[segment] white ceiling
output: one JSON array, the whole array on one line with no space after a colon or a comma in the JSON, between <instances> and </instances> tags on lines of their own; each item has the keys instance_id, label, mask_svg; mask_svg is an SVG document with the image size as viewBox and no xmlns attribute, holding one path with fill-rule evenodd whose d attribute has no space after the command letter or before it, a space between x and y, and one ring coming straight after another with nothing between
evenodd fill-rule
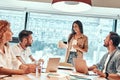
<instances>
[{"instance_id":1,"label":"white ceiling","mask_svg":"<svg viewBox=\"0 0 120 80\"><path fill-rule=\"evenodd\" d=\"M119 0L92 0L92 8L89 10L84 12L72 13L68 13L59 11L52 8L51 4L52 0L0 0L0 9L8 9L15 10L30 11L34 12L47 13L51 13L60 14L71 15L75 15L80 16L78 15L85 16L101 17L112 18L119 18L120 20L120 4Z\"/></svg>"},{"instance_id":2,"label":"white ceiling","mask_svg":"<svg viewBox=\"0 0 120 80\"><path fill-rule=\"evenodd\" d=\"M120 4L119 0L91 0L93 6L102 7L109 7L116 8L120 8ZM26 1L39 2L51 3L53 1L51 0L20 0L22 1Z\"/></svg>"}]
</instances>

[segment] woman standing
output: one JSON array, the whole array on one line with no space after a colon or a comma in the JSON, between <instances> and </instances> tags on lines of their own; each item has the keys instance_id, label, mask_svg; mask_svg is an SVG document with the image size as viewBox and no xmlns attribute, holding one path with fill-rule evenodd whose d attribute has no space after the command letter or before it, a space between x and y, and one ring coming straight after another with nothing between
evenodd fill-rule
<instances>
[{"instance_id":1,"label":"woman standing","mask_svg":"<svg viewBox=\"0 0 120 80\"><path fill-rule=\"evenodd\" d=\"M88 51L88 40L87 36L83 34L83 27L82 23L78 20L77 20L73 22L72 27L72 31L68 39L68 44L66 56L65 60L68 64L69 63L73 64L73 58L78 58L76 57L81 58L83 58L83 53Z\"/></svg>"}]
</instances>

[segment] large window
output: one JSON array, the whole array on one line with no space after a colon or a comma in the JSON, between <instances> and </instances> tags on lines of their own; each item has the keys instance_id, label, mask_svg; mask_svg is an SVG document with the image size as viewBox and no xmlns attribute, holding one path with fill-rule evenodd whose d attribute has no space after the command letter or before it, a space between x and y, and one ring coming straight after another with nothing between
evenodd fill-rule
<instances>
[{"instance_id":1,"label":"large window","mask_svg":"<svg viewBox=\"0 0 120 80\"><path fill-rule=\"evenodd\" d=\"M90 65L95 63L99 61L101 58L106 52L106 48L104 47L103 46L104 40L106 36L114 27L113 23L113 19L95 18L88 17L70 16L63 15L47 14L34 13L30 13L28 16L28 20L26 29L33 31L33 38L34 40L31 48L32 52L33 55L36 59L41 58L45 59L45 61L50 57L61 57L61 61L64 61L65 57L66 49L62 49L58 48L58 43L60 40L67 41L68 37L71 32L72 25L73 21L78 20L80 20L83 24L84 29L84 33L87 37L88 35L88 47L89 45L88 51L89 52L85 53L84 57L87 61L87 64ZM14 11L10 11L0 10L0 19L8 20L11 24L11 27L14 34L14 35L12 36L17 37L19 32L24 29L25 21L25 12ZM117 32L120 33L119 29L120 27L120 26L117 26ZM118 25L120 25L120 20L118 20Z\"/></svg>"},{"instance_id":2,"label":"large window","mask_svg":"<svg viewBox=\"0 0 120 80\"><path fill-rule=\"evenodd\" d=\"M117 24L117 32L120 36L120 19L118 19Z\"/></svg>"},{"instance_id":3,"label":"large window","mask_svg":"<svg viewBox=\"0 0 120 80\"><path fill-rule=\"evenodd\" d=\"M14 11L4 10L0 10L0 19L9 21L11 25L11 28L14 34L13 35L14 37L18 37L18 33L22 30L24 29L25 16L25 12Z\"/></svg>"},{"instance_id":4,"label":"large window","mask_svg":"<svg viewBox=\"0 0 120 80\"><path fill-rule=\"evenodd\" d=\"M72 24L74 20L78 20L82 21L84 28L84 34L88 36L89 42L89 49L87 53L86 53L84 57L88 62L92 64L97 62L97 61L101 59L101 55L102 56L105 54L106 50L107 49L103 47L103 41L107 34L111 31L112 31L113 23L113 19L109 19L95 18L86 17L70 16L56 15L48 14L44 14L30 13L29 18L29 19L27 27L28 30L32 30L34 34L33 33L34 38L34 42L32 48L31 46L34 55L38 54L37 55L37 56L45 58L52 57L61 57L61 61L64 61L66 50L64 49L59 49L57 46L57 45L60 40L67 41L69 35L71 31ZM90 65L89 63L88 65Z\"/></svg>"},{"instance_id":5,"label":"large window","mask_svg":"<svg viewBox=\"0 0 120 80\"><path fill-rule=\"evenodd\" d=\"M84 19L83 23L85 20L84 27L84 31L86 35L87 35L89 39L87 40L89 40L89 44L88 44L89 46L88 53L86 53L85 57L89 64L87 65L91 65L91 63L94 64L100 60L102 56L106 53L106 48L103 46L105 37L109 34L110 31L112 31L113 25L113 20L111 19L95 18L87 18L89 19Z\"/></svg>"},{"instance_id":6,"label":"large window","mask_svg":"<svg viewBox=\"0 0 120 80\"><path fill-rule=\"evenodd\" d=\"M120 19L118 19L117 24L117 32L120 36ZM120 45L119 43L119 47L120 49Z\"/></svg>"}]
</instances>

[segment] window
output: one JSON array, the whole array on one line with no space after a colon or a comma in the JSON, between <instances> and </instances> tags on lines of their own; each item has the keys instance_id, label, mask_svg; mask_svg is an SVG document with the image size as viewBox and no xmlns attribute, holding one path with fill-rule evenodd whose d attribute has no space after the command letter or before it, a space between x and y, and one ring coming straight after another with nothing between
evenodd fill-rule
<instances>
[{"instance_id":1,"label":"window","mask_svg":"<svg viewBox=\"0 0 120 80\"><path fill-rule=\"evenodd\" d=\"M84 57L87 61L87 64L90 65L95 63L99 61L101 58L106 52L106 48L104 47L103 46L104 40L107 34L112 30L114 26L113 23L113 19L96 18L88 17L71 16L63 15L48 14L30 13L28 17L27 27L26 29L33 31L33 38L34 40L31 48L33 56L37 59L42 58L46 60L47 59L50 57L61 57L61 61L64 61L65 57L66 49L62 49L58 48L58 43L60 40L67 41L68 37L71 32L72 25L73 21L78 20L80 20L83 24L84 33L87 37L88 35L88 47L89 45L88 51L89 52L85 53ZM11 24L11 27L14 34L14 35L12 36L17 37L19 32L24 29L25 21L25 12L14 11L0 10L0 19L8 20ZM117 26L117 32L120 33L120 29L119 31L120 26ZM118 25L120 25L120 20L118 20Z\"/></svg>"},{"instance_id":2,"label":"window","mask_svg":"<svg viewBox=\"0 0 120 80\"><path fill-rule=\"evenodd\" d=\"M84 28L84 34L88 36L89 44L89 51L85 54L84 58L90 63L92 64L97 62L97 61L101 59L101 55L102 56L105 54L106 50L107 49L103 47L103 41L107 34L111 31L112 31L113 23L113 19L94 18L86 17L70 16L56 15L50 14L46 14L30 13L29 18L29 19L27 27L28 30L32 30L34 34L33 35L34 42L31 48L34 55L38 54L36 55L40 57L41 57L45 55L46 58L51 57L61 57L61 61L64 61L66 50L64 49L59 49L57 46L57 45L60 40L67 41L69 35L71 31L72 24L74 20L78 20L82 21ZM90 65L89 63L88 65Z\"/></svg>"},{"instance_id":3,"label":"window","mask_svg":"<svg viewBox=\"0 0 120 80\"><path fill-rule=\"evenodd\" d=\"M85 54L85 58L88 62L87 61L88 65L89 65L97 63L106 52L106 48L103 46L105 37L109 34L110 31L112 31L113 23L113 19L109 19L97 18L89 18L85 19L85 17L83 22L84 24L84 31L86 35L87 35L89 39L88 38L89 42L89 45L88 43L89 48L88 49L88 53Z\"/></svg>"},{"instance_id":4,"label":"window","mask_svg":"<svg viewBox=\"0 0 120 80\"><path fill-rule=\"evenodd\" d=\"M13 36L14 37L18 37L18 33L22 30L24 29L25 16L25 12L14 11L4 10L0 10L0 19L9 21L11 25L12 32L14 33Z\"/></svg>"},{"instance_id":5,"label":"window","mask_svg":"<svg viewBox=\"0 0 120 80\"><path fill-rule=\"evenodd\" d=\"M120 19L118 19L117 24L117 32L120 36Z\"/></svg>"},{"instance_id":6,"label":"window","mask_svg":"<svg viewBox=\"0 0 120 80\"><path fill-rule=\"evenodd\" d=\"M118 19L117 24L117 32L120 36L120 19ZM119 47L120 49L120 45L119 43Z\"/></svg>"}]
</instances>

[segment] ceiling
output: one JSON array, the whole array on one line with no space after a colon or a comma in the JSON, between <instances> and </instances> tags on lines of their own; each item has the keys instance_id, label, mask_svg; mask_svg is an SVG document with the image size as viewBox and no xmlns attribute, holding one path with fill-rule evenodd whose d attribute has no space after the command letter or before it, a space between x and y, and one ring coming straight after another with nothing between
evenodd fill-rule
<instances>
[{"instance_id":1,"label":"ceiling","mask_svg":"<svg viewBox=\"0 0 120 80\"><path fill-rule=\"evenodd\" d=\"M116 8L120 8L120 1L119 3L120 0L92 0L92 4L93 6L102 7L107 7ZM24 0L22 1L27 1L40 2L51 3L53 1L51 0Z\"/></svg>"},{"instance_id":2,"label":"ceiling","mask_svg":"<svg viewBox=\"0 0 120 80\"><path fill-rule=\"evenodd\" d=\"M101 17L110 18L119 18L120 20L120 4L119 0L92 0L92 8L90 10L82 12L72 13L63 12L53 9L51 5L52 0L0 0L0 9L6 9L15 10L30 11L34 12L47 13L60 14L69 15L73 15L80 16L78 15L85 16Z\"/></svg>"}]
</instances>

